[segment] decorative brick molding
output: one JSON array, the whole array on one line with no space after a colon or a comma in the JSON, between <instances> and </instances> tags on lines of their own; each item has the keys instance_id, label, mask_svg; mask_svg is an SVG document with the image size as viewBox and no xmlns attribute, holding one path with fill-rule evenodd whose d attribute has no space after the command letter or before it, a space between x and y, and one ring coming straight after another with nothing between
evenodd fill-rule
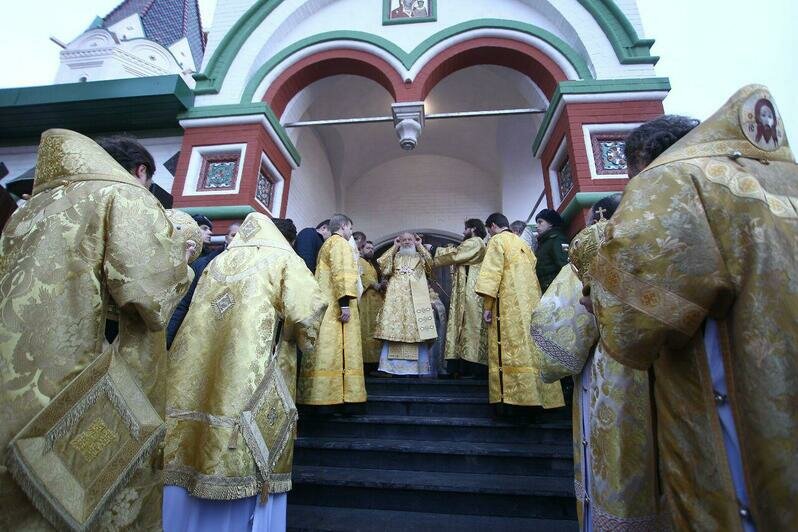
<instances>
[{"instance_id":1,"label":"decorative brick molding","mask_svg":"<svg viewBox=\"0 0 798 532\"><path fill-rule=\"evenodd\" d=\"M243 162L246 156L247 145L243 143L227 144L196 146L187 151L190 155L189 161L181 196L234 195L239 193L243 174ZM173 184L173 195L179 189Z\"/></svg>"},{"instance_id":2,"label":"decorative brick molding","mask_svg":"<svg viewBox=\"0 0 798 532\"><path fill-rule=\"evenodd\" d=\"M625 155L625 139L628 133L640 125L643 121L588 124L582 124L582 131L589 172L589 178L593 180L612 179L628 179Z\"/></svg>"}]
</instances>

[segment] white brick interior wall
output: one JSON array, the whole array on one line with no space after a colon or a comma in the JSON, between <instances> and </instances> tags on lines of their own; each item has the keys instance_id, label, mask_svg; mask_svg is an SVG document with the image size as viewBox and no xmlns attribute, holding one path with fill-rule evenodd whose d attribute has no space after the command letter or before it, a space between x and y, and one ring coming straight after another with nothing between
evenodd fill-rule
<instances>
[{"instance_id":1,"label":"white brick interior wall","mask_svg":"<svg viewBox=\"0 0 798 532\"><path fill-rule=\"evenodd\" d=\"M293 220L298 230L318 224L322 220L328 217L336 211L335 186L332 173L326 153L317 136L311 128L303 129L297 140L297 147L302 155L302 162L299 168L293 171L291 181L286 216Z\"/></svg>"},{"instance_id":2,"label":"white brick interior wall","mask_svg":"<svg viewBox=\"0 0 798 532\"><path fill-rule=\"evenodd\" d=\"M500 189L494 178L481 169L458 159L429 155L408 155L376 167L349 186L344 195L344 211L353 218L357 229L364 231L375 242L382 237L403 229L426 228L461 233L464 219L470 217L485 217L500 207Z\"/></svg>"}]
</instances>

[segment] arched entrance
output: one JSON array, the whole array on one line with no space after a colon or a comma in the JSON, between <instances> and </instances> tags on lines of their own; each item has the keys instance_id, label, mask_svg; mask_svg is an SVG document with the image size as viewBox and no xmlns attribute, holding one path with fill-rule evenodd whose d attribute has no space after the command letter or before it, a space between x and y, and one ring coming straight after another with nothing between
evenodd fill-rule
<instances>
[{"instance_id":1,"label":"arched entrance","mask_svg":"<svg viewBox=\"0 0 798 532\"><path fill-rule=\"evenodd\" d=\"M484 219L490 212L501 211L513 219L527 219L531 205L542 194L545 182L540 164L529 151L556 84L568 78L562 68L542 51L525 42L495 37L464 38L426 59L413 81L399 82L395 67L376 55L361 50L333 49L307 55L282 71L264 92L264 99L274 109L303 158L303 164L292 173L286 215L305 227L333 211L345 211L368 236L378 239L409 227L425 226L441 232L460 233L464 219L474 217ZM392 102L423 101L426 122L415 150L406 153L399 146L390 116ZM500 114L492 111L535 109L538 113ZM336 120L345 119L378 118L337 124ZM462 112L485 115L461 117Z\"/></svg>"}]
</instances>

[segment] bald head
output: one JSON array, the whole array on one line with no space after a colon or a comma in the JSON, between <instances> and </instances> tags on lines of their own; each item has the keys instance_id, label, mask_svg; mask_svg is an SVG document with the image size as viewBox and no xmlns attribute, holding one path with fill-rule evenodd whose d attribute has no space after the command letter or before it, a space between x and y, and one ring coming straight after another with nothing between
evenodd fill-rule
<instances>
[{"instance_id":1,"label":"bald head","mask_svg":"<svg viewBox=\"0 0 798 532\"><path fill-rule=\"evenodd\" d=\"M399 240L400 246L405 247L410 247L415 248L416 239L414 234L409 232L404 232L399 235Z\"/></svg>"}]
</instances>

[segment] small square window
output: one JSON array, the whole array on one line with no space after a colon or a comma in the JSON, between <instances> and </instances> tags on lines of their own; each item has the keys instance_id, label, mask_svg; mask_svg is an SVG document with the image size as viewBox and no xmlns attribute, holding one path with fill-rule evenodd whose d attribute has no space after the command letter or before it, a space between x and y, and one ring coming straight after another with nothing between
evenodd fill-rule
<instances>
[{"instance_id":1,"label":"small square window","mask_svg":"<svg viewBox=\"0 0 798 532\"><path fill-rule=\"evenodd\" d=\"M275 180L264 165L261 165L258 175L255 198L271 212L273 212L275 188Z\"/></svg>"},{"instance_id":2,"label":"small square window","mask_svg":"<svg viewBox=\"0 0 798 532\"><path fill-rule=\"evenodd\" d=\"M203 154L202 169L201 168L199 183L197 189L199 191L231 190L235 188L238 172L238 168L240 157L240 153L222 153L220 154Z\"/></svg>"},{"instance_id":3,"label":"small square window","mask_svg":"<svg viewBox=\"0 0 798 532\"><path fill-rule=\"evenodd\" d=\"M573 178L570 160L567 157L557 172L557 177L560 199L560 201L564 200L567 195L573 188Z\"/></svg>"}]
</instances>

